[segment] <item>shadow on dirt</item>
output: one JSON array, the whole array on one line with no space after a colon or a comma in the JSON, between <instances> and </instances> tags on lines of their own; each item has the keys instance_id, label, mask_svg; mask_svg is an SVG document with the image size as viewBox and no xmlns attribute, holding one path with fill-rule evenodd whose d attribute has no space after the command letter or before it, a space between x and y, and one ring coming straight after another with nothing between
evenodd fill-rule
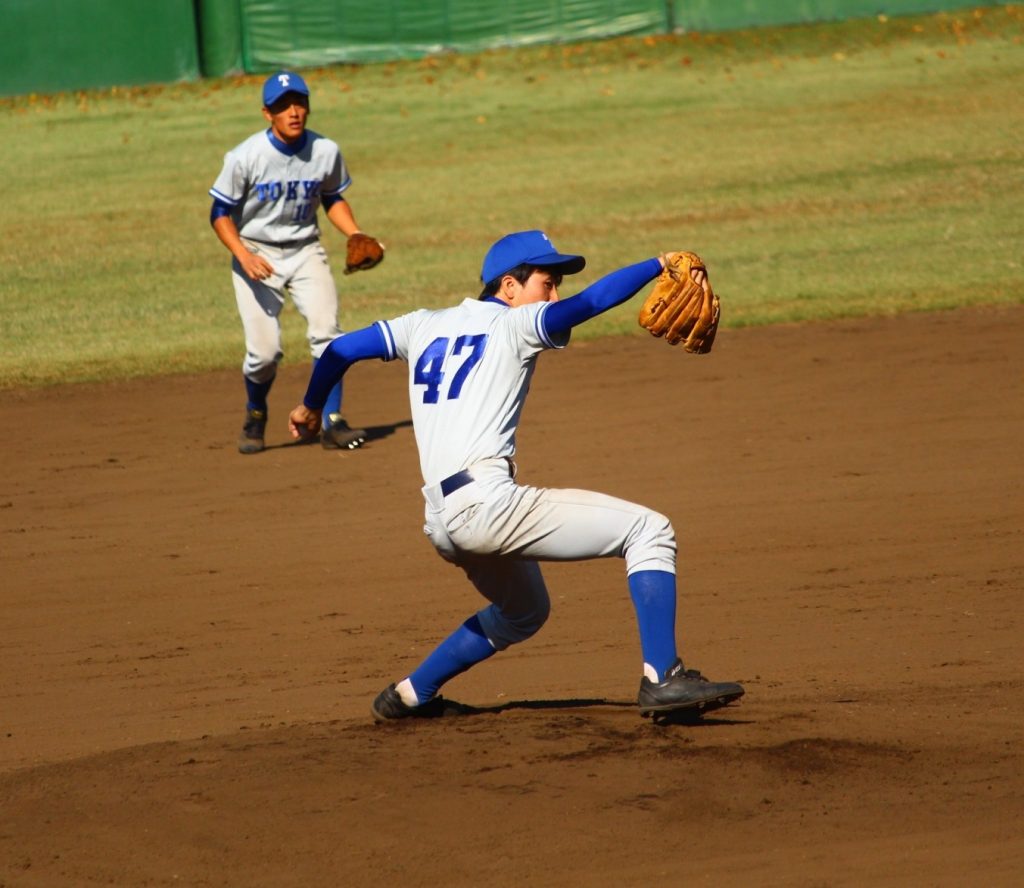
<instances>
[{"instance_id":1,"label":"shadow on dirt","mask_svg":"<svg viewBox=\"0 0 1024 888\"><path fill-rule=\"evenodd\" d=\"M553 700L516 700L494 706L478 707L462 703L439 696L418 710L414 716L417 720L442 718L492 716L514 711L553 712L560 711L569 712L595 707L637 711L636 703L596 698L573 698ZM654 714L650 722L659 727L684 726L704 726L742 724L747 722L731 717L725 718L708 718L709 709L705 712L689 709ZM714 710L716 715L723 714L723 709Z\"/></svg>"},{"instance_id":2,"label":"shadow on dirt","mask_svg":"<svg viewBox=\"0 0 1024 888\"><path fill-rule=\"evenodd\" d=\"M412 426L412 419L407 419L390 424L365 427L366 435L362 447L375 441L381 440L391 436L399 429ZM265 446L264 452L282 449L301 448L319 444L319 437L289 441Z\"/></svg>"}]
</instances>

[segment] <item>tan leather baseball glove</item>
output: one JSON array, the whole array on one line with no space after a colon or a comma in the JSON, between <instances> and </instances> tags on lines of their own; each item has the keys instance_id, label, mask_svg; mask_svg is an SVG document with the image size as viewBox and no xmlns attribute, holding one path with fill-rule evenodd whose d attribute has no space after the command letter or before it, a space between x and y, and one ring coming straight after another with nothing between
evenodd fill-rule
<instances>
[{"instance_id":1,"label":"tan leather baseball glove","mask_svg":"<svg viewBox=\"0 0 1024 888\"><path fill-rule=\"evenodd\" d=\"M663 337L671 346L681 343L686 352L704 354L711 350L717 330L720 316L719 298L713 293L704 263L695 253L683 251L664 254L665 267L655 282L654 288L641 306L638 323L656 337ZM695 282L690 274L692 269L700 269L705 273L703 286Z\"/></svg>"},{"instance_id":2,"label":"tan leather baseball glove","mask_svg":"<svg viewBox=\"0 0 1024 888\"><path fill-rule=\"evenodd\" d=\"M350 274L359 270L369 270L383 261L385 250L383 245L374 238L361 232L357 232L348 238L345 274Z\"/></svg>"}]
</instances>

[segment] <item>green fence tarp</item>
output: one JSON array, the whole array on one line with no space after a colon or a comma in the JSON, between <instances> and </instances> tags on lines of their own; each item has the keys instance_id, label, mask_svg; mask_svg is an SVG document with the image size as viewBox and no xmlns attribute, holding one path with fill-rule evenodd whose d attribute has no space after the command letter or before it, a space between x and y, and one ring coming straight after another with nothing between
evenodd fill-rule
<instances>
[{"instance_id":1,"label":"green fence tarp","mask_svg":"<svg viewBox=\"0 0 1024 888\"><path fill-rule=\"evenodd\" d=\"M872 17L879 14L896 15L909 15L961 8L969 4L963 0L853 0L672 0L675 29L698 31L714 31L761 26L780 25Z\"/></svg>"},{"instance_id":2,"label":"green fence tarp","mask_svg":"<svg viewBox=\"0 0 1024 888\"><path fill-rule=\"evenodd\" d=\"M878 14L901 15L965 8L964 0L523 0L201 0L0 0L0 96L185 80L236 73L259 73L282 67L298 68L410 58L443 52L472 52L494 47L564 42L671 31L709 31L873 16Z\"/></svg>"},{"instance_id":3,"label":"green fence tarp","mask_svg":"<svg viewBox=\"0 0 1024 888\"><path fill-rule=\"evenodd\" d=\"M199 77L199 68L193 0L160 0L151 3L140 0L0 0L0 95L55 92L65 90L189 80Z\"/></svg>"},{"instance_id":4,"label":"green fence tarp","mask_svg":"<svg viewBox=\"0 0 1024 888\"><path fill-rule=\"evenodd\" d=\"M667 11L665 0L504 0L495 3L478 0L378 0L372 4L361 0L308 0L284 2L269 0L241 0L246 69L259 72L280 67L300 67L342 62L362 62L419 57L445 51L470 52L493 47L580 40L619 35L665 32Z\"/></svg>"},{"instance_id":5,"label":"green fence tarp","mask_svg":"<svg viewBox=\"0 0 1024 888\"><path fill-rule=\"evenodd\" d=\"M245 72L241 4L241 0L200 0L196 4L197 9L200 59L203 73L207 76L221 76Z\"/></svg>"}]
</instances>

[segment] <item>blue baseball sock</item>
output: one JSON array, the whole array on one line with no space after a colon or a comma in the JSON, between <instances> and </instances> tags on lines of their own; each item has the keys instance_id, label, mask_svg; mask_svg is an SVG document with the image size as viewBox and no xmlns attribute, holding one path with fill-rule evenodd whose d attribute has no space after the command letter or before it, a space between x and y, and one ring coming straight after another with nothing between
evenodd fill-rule
<instances>
[{"instance_id":1,"label":"blue baseball sock","mask_svg":"<svg viewBox=\"0 0 1024 888\"><path fill-rule=\"evenodd\" d=\"M342 383L339 381L330 391L326 400L323 412L323 425L327 425L332 414L341 414L342 388Z\"/></svg>"},{"instance_id":2,"label":"blue baseball sock","mask_svg":"<svg viewBox=\"0 0 1024 888\"><path fill-rule=\"evenodd\" d=\"M267 403L269 392L273 384L275 377L265 382L261 383L254 382L247 377L243 377L245 382L248 400L247 405L247 410L257 410L266 413L268 408Z\"/></svg>"},{"instance_id":3,"label":"blue baseball sock","mask_svg":"<svg viewBox=\"0 0 1024 888\"><path fill-rule=\"evenodd\" d=\"M478 617L474 615L465 621L457 630L438 646L416 670L408 677L419 702L423 703L431 699L446 682L497 652L482 630Z\"/></svg>"},{"instance_id":4,"label":"blue baseball sock","mask_svg":"<svg viewBox=\"0 0 1024 888\"><path fill-rule=\"evenodd\" d=\"M342 381L338 381L328 394L323 410L322 417L322 427L326 427L329 423L331 414L340 414L342 397L343 393L342 388ZM315 368L317 363L317 359L313 359L313 367Z\"/></svg>"},{"instance_id":5,"label":"blue baseball sock","mask_svg":"<svg viewBox=\"0 0 1024 888\"><path fill-rule=\"evenodd\" d=\"M664 571L637 571L627 578L637 618L644 662L657 672L658 681L663 679L667 670L678 658L675 637L676 598L676 579L674 574Z\"/></svg>"}]
</instances>

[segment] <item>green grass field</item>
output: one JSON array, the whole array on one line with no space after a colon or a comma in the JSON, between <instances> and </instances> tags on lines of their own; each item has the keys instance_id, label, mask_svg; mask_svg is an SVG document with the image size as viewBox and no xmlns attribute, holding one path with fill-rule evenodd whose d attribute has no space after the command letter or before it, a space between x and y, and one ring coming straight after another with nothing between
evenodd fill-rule
<instances>
[{"instance_id":1,"label":"green grass field","mask_svg":"<svg viewBox=\"0 0 1024 888\"><path fill-rule=\"evenodd\" d=\"M388 261L371 273L341 276L342 237L330 228L325 237L341 292L341 323L348 329L416 307L442 306L477 293L480 260L489 243L510 230L543 227L561 248L589 256L580 286L625 263L670 249L692 249L705 257L729 327L1024 301L1024 7L1010 5L932 16L704 35L628 39L306 72L313 92L311 127L339 141L354 179L348 195L362 225L389 245ZM0 172L6 188L2 239L0 388L196 371L240 365L243 347L229 276L229 257L208 226L208 192L226 150L260 127L260 76L158 87L0 100L6 137ZM579 330L580 336L638 332L635 300ZM303 323L291 306L285 315L287 362L307 361Z\"/></svg>"}]
</instances>

